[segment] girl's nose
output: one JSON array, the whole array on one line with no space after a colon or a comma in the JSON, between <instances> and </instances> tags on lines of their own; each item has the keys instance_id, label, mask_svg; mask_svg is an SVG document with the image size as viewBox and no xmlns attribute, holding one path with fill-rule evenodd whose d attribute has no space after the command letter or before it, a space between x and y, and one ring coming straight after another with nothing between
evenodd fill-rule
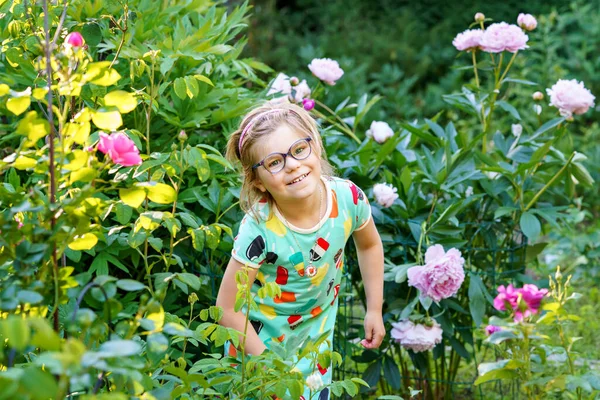
<instances>
[{"instance_id":1,"label":"girl's nose","mask_svg":"<svg viewBox=\"0 0 600 400\"><path fill-rule=\"evenodd\" d=\"M301 164L301 162L290 156L288 156L286 160L286 169L290 171L292 171L298 168Z\"/></svg>"}]
</instances>

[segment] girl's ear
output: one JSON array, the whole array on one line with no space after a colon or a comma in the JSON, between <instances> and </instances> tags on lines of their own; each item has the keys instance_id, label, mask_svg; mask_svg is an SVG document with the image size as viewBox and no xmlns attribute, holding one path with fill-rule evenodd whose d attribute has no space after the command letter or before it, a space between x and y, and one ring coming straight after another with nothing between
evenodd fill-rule
<instances>
[{"instance_id":1,"label":"girl's ear","mask_svg":"<svg viewBox=\"0 0 600 400\"><path fill-rule=\"evenodd\" d=\"M260 180L258 178L254 180L253 185L257 188L263 193L267 192L265 187Z\"/></svg>"}]
</instances>

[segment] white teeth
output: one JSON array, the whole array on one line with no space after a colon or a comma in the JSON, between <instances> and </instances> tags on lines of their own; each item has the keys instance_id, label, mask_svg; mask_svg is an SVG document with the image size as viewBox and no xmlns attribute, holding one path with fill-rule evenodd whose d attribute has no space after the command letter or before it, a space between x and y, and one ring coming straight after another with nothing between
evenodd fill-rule
<instances>
[{"instance_id":1,"label":"white teeth","mask_svg":"<svg viewBox=\"0 0 600 400\"><path fill-rule=\"evenodd\" d=\"M301 176L294 180L295 181L290 182L290 184L292 184L302 181L307 175L305 174Z\"/></svg>"}]
</instances>

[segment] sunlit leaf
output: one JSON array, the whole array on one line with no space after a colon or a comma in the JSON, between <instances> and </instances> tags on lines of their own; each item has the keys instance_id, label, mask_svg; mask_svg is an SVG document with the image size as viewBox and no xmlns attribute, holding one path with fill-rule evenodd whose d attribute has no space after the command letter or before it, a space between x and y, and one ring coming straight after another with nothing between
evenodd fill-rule
<instances>
[{"instance_id":1,"label":"sunlit leaf","mask_svg":"<svg viewBox=\"0 0 600 400\"><path fill-rule=\"evenodd\" d=\"M137 105L137 100L133 93L125 92L127 91L118 90L109 93L104 96L105 105L110 106L114 106L118 108L121 113L128 113L135 109Z\"/></svg>"},{"instance_id":2,"label":"sunlit leaf","mask_svg":"<svg viewBox=\"0 0 600 400\"><path fill-rule=\"evenodd\" d=\"M138 208L146 198L146 191L141 188L133 187L135 188L123 189L119 189L119 196L122 201L127 205L133 208Z\"/></svg>"},{"instance_id":3,"label":"sunlit leaf","mask_svg":"<svg viewBox=\"0 0 600 400\"><path fill-rule=\"evenodd\" d=\"M148 194L148 198L152 201L161 204L168 204L173 203L176 199L177 195L175 189L168 185L161 183L156 183L151 185L146 186Z\"/></svg>"},{"instance_id":4,"label":"sunlit leaf","mask_svg":"<svg viewBox=\"0 0 600 400\"><path fill-rule=\"evenodd\" d=\"M93 248L98 242L98 238L92 233L86 233L77 237L67 246L72 250L89 250Z\"/></svg>"},{"instance_id":5,"label":"sunlit leaf","mask_svg":"<svg viewBox=\"0 0 600 400\"><path fill-rule=\"evenodd\" d=\"M7 100L6 104L6 108L10 111L16 115L20 115L28 109L31 103L31 100L29 96L25 96L21 97L13 97Z\"/></svg>"},{"instance_id":6,"label":"sunlit leaf","mask_svg":"<svg viewBox=\"0 0 600 400\"><path fill-rule=\"evenodd\" d=\"M101 108L92 114L92 120L97 127L104 130L111 131L115 131L123 124L120 112L116 109L107 109Z\"/></svg>"},{"instance_id":7,"label":"sunlit leaf","mask_svg":"<svg viewBox=\"0 0 600 400\"><path fill-rule=\"evenodd\" d=\"M78 181L85 182L90 182L96 177L97 171L96 169L89 167L85 167L73 171L70 175L70 184Z\"/></svg>"},{"instance_id":8,"label":"sunlit leaf","mask_svg":"<svg viewBox=\"0 0 600 400\"><path fill-rule=\"evenodd\" d=\"M13 165L14 169L24 170L29 168L33 168L37 163L38 162L34 159L28 157L22 156L18 156Z\"/></svg>"},{"instance_id":9,"label":"sunlit leaf","mask_svg":"<svg viewBox=\"0 0 600 400\"><path fill-rule=\"evenodd\" d=\"M10 89L8 85L4 84L0 84L0 96L4 96L9 93Z\"/></svg>"}]
</instances>

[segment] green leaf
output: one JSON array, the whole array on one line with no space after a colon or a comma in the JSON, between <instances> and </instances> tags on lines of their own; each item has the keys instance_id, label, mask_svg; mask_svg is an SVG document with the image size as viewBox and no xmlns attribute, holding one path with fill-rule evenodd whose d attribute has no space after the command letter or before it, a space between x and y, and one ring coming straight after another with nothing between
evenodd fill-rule
<instances>
[{"instance_id":1,"label":"green leaf","mask_svg":"<svg viewBox=\"0 0 600 400\"><path fill-rule=\"evenodd\" d=\"M195 275L190 273L177 273L175 278L183 282L187 285L196 290L199 290L201 285L200 279Z\"/></svg>"},{"instance_id":2,"label":"green leaf","mask_svg":"<svg viewBox=\"0 0 600 400\"><path fill-rule=\"evenodd\" d=\"M69 249L74 250L89 250L93 248L97 244L98 240L95 234L91 233L86 233L82 235L75 236L74 240L68 245Z\"/></svg>"},{"instance_id":3,"label":"green leaf","mask_svg":"<svg viewBox=\"0 0 600 400\"><path fill-rule=\"evenodd\" d=\"M95 125L100 129L108 131L116 131L123 123L120 112L115 108L108 109L104 108L101 108L92 114L92 120Z\"/></svg>"},{"instance_id":4,"label":"green leaf","mask_svg":"<svg viewBox=\"0 0 600 400\"><path fill-rule=\"evenodd\" d=\"M132 111L136 108L137 104L137 100L133 93L128 92L120 90L116 90L111 92L104 96L104 102L106 106L114 106L118 108L119 112L123 114L128 113Z\"/></svg>"},{"instance_id":5,"label":"green leaf","mask_svg":"<svg viewBox=\"0 0 600 400\"><path fill-rule=\"evenodd\" d=\"M100 345L99 352L105 357L125 357L140 354L141 350L141 346L138 342L131 340L111 340Z\"/></svg>"},{"instance_id":6,"label":"green leaf","mask_svg":"<svg viewBox=\"0 0 600 400\"><path fill-rule=\"evenodd\" d=\"M24 373L20 377L20 384L22 388L26 388L27 398L31 400L46 400L54 396L50 395L58 393L58 385L56 380L49 372L41 370L33 365L29 365L24 369Z\"/></svg>"},{"instance_id":7,"label":"green leaf","mask_svg":"<svg viewBox=\"0 0 600 400\"><path fill-rule=\"evenodd\" d=\"M17 294L17 299L18 299L20 303L25 304L31 304L29 305L37 304L43 301L43 296L37 292L33 291L25 290L20 290Z\"/></svg>"},{"instance_id":8,"label":"green leaf","mask_svg":"<svg viewBox=\"0 0 600 400\"><path fill-rule=\"evenodd\" d=\"M194 229L190 228L186 231L191 235L192 240L192 244L195 250L200 251L204 250L205 238L205 233L203 229L201 228Z\"/></svg>"},{"instance_id":9,"label":"green leaf","mask_svg":"<svg viewBox=\"0 0 600 400\"><path fill-rule=\"evenodd\" d=\"M520 121L521 119L520 115L516 108L510 104L504 101L497 101L496 104L509 113L516 119Z\"/></svg>"},{"instance_id":10,"label":"green leaf","mask_svg":"<svg viewBox=\"0 0 600 400\"><path fill-rule=\"evenodd\" d=\"M173 86L175 93L179 98L183 100L187 98L187 86L184 78L178 77L180 78L175 79Z\"/></svg>"},{"instance_id":11,"label":"green leaf","mask_svg":"<svg viewBox=\"0 0 600 400\"><path fill-rule=\"evenodd\" d=\"M7 100L6 105L7 109L16 115L20 115L28 109L31 103L31 100L29 96L24 96L22 97L13 97Z\"/></svg>"},{"instance_id":12,"label":"green leaf","mask_svg":"<svg viewBox=\"0 0 600 400\"><path fill-rule=\"evenodd\" d=\"M495 369L477 378L473 385L480 385L480 384L494 380L511 379L515 379L519 377L517 371L510 369Z\"/></svg>"},{"instance_id":13,"label":"green leaf","mask_svg":"<svg viewBox=\"0 0 600 400\"><path fill-rule=\"evenodd\" d=\"M395 362L391 357L385 357L383 363L383 374L384 378L389 385L395 390L399 390L401 386L401 378L398 366Z\"/></svg>"},{"instance_id":14,"label":"green leaf","mask_svg":"<svg viewBox=\"0 0 600 400\"><path fill-rule=\"evenodd\" d=\"M115 218L119 223L123 225L128 223L132 217L133 211L132 207L122 203L117 203L115 209Z\"/></svg>"},{"instance_id":15,"label":"green leaf","mask_svg":"<svg viewBox=\"0 0 600 400\"><path fill-rule=\"evenodd\" d=\"M123 203L127 205L136 209L142 204L146 197L146 191L142 188L135 187L128 189L119 189L119 196Z\"/></svg>"},{"instance_id":16,"label":"green leaf","mask_svg":"<svg viewBox=\"0 0 600 400\"><path fill-rule=\"evenodd\" d=\"M524 141L526 143L534 141L535 139L547 131L557 126L566 120L565 119L564 117L558 117L560 118L556 118L549 121L544 124L534 132L532 136Z\"/></svg>"},{"instance_id":17,"label":"green leaf","mask_svg":"<svg viewBox=\"0 0 600 400\"><path fill-rule=\"evenodd\" d=\"M3 339L8 341L8 346L20 352L24 350L29 345L30 335L30 329L26 320L19 316L10 316L6 319L0 321L0 331L2 334Z\"/></svg>"},{"instance_id":18,"label":"green leaf","mask_svg":"<svg viewBox=\"0 0 600 400\"><path fill-rule=\"evenodd\" d=\"M91 182L95 178L97 174L97 170L93 168L89 167L84 167L71 172L69 178L69 182L72 184L77 181L84 182Z\"/></svg>"},{"instance_id":19,"label":"green leaf","mask_svg":"<svg viewBox=\"0 0 600 400\"><path fill-rule=\"evenodd\" d=\"M485 315L486 309L486 303L485 294L486 288L482 281L480 276L471 272L469 275L470 279L468 291L469 301L469 307L471 315L476 326L479 327L482 323Z\"/></svg>"},{"instance_id":20,"label":"green leaf","mask_svg":"<svg viewBox=\"0 0 600 400\"><path fill-rule=\"evenodd\" d=\"M371 387L376 386L380 378L381 372L381 358L368 366L364 373L362 377L367 384Z\"/></svg>"},{"instance_id":21,"label":"green leaf","mask_svg":"<svg viewBox=\"0 0 600 400\"><path fill-rule=\"evenodd\" d=\"M200 81L208 84L213 87L214 87L214 85L212 81L207 77L202 75L197 74L197 75L192 76L196 79Z\"/></svg>"},{"instance_id":22,"label":"green leaf","mask_svg":"<svg viewBox=\"0 0 600 400\"><path fill-rule=\"evenodd\" d=\"M145 289L146 287L144 284L135 280L127 279L121 279L116 282L117 287L123 290L128 291L137 291Z\"/></svg>"},{"instance_id":23,"label":"green leaf","mask_svg":"<svg viewBox=\"0 0 600 400\"><path fill-rule=\"evenodd\" d=\"M537 217L530 211L526 211L521 215L520 220L520 226L521 230L527 237L529 241L533 241L538 238L541 232L541 225Z\"/></svg>"},{"instance_id":24,"label":"green leaf","mask_svg":"<svg viewBox=\"0 0 600 400\"><path fill-rule=\"evenodd\" d=\"M32 336L31 343L33 346L50 351L58 351L60 348L61 340L57 333L55 332L46 319L34 317L29 319L28 321L34 332Z\"/></svg>"}]
</instances>

